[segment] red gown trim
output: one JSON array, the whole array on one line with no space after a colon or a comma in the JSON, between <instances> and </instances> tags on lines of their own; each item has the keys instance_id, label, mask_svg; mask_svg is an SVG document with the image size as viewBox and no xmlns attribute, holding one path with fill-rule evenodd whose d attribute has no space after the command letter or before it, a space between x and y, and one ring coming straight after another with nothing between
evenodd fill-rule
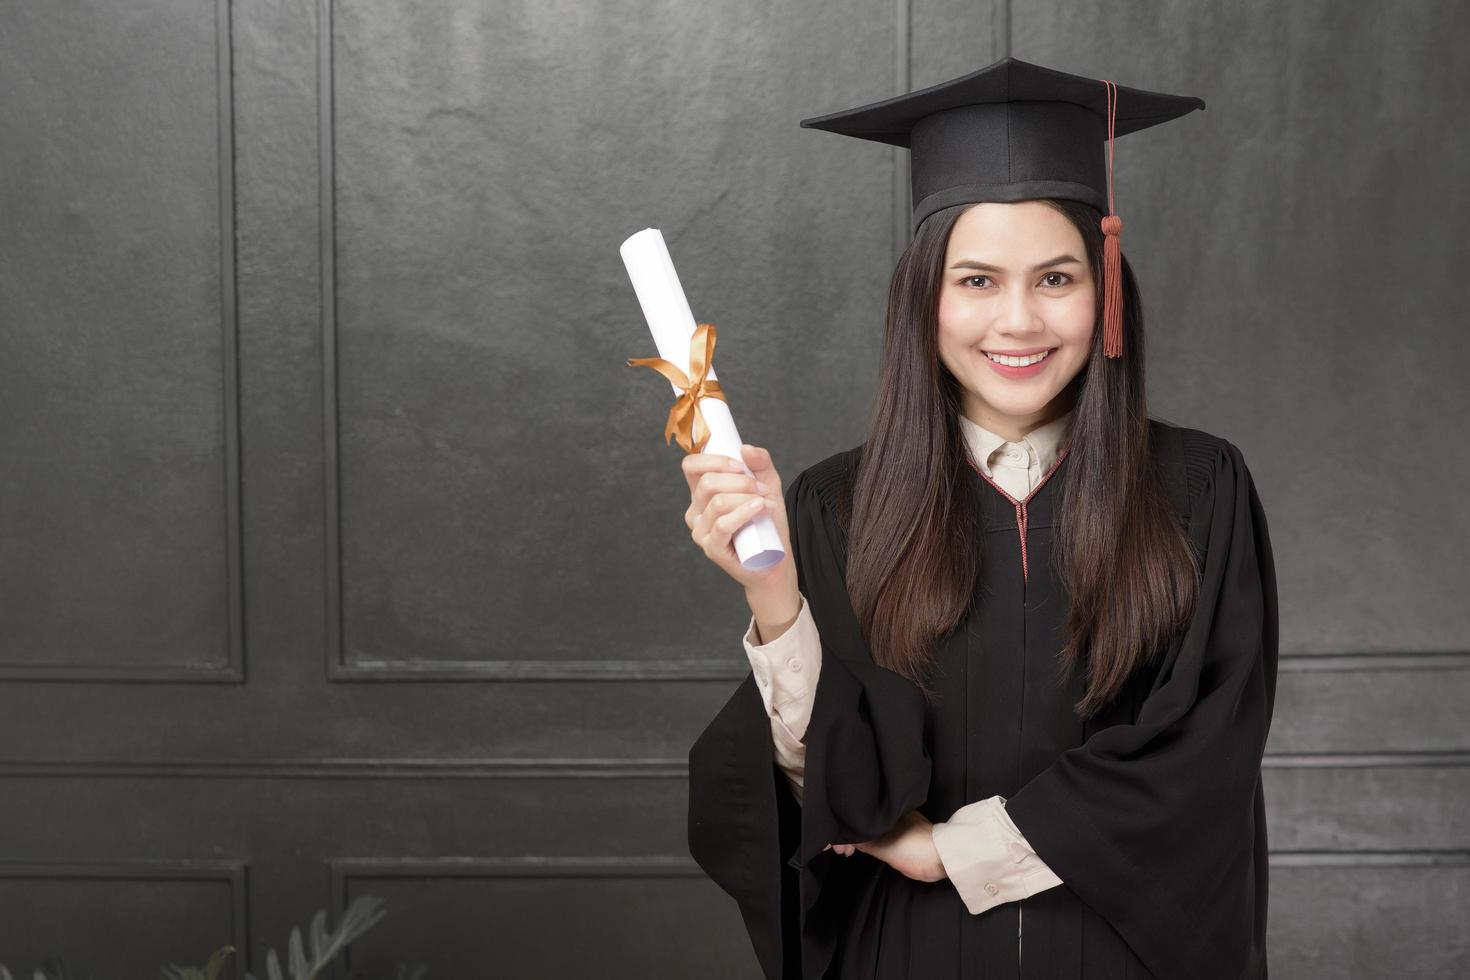
<instances>
[{"instance_id":1,"label":"red gown trim","mask_svg":"<svg viewBox=\"0 0 1470 980\"><path fill-rule=\"evenodd\" d=\"M1056 471L1071 449L1070 441L1059 454L1054 462L1024 499L1019 500L1013 496L976 465L967 451L965 455L967 463L988 483L1015 506L1018 535L1019 533L1023 570L1023 581L1027 579L1028 569L1027 542L1027 504Z\"/></svg>"}]
</instances>

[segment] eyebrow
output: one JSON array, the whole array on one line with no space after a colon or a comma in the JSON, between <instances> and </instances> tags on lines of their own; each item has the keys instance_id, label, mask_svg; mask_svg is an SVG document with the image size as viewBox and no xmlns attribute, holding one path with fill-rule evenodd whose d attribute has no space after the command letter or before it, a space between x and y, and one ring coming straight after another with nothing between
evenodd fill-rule
<instances>
[{"instance_id":1,"label":"eyebrow","mask_svg":"<svg viewBox=\"0 0 1470 980\"><path fill-rule=\"evenodd\" d=\"M953 264L950 269L960 269L964 268L998 272L1005 271L999 267L969 259L964 259ZM1068 254L1064 254L1038 264L1028 271L1035 271L1063 264L1072 263L1080 264L1080 260Z\"/></svg>"}]
</instances>

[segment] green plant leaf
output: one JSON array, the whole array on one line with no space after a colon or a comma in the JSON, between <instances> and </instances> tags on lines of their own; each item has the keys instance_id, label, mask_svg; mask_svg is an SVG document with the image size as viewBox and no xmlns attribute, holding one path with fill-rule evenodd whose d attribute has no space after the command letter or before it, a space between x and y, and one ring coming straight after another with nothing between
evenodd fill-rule
<instances>
[{"instance_id":1,"label":"green plant leaf","mask_svg":"<svg viewBox=\"0 0 1470 980\"><path fill-rule=\"evenodd\" d=\"M290 969L293 980L311 980L321 968L326 965L326 961L320 961L309 967L303 950L302 935L299 928L293 928L289 938L288 949L288 956Z\"/></svg>"},{"instance_id":2,"label":"green plant leaf","mask_svg":"<svg viewBox=\"0 0 1470 980\"><path fill-rule=\"evenodd\" d=\"M226 945L214 951L204 968L184 967L173 964L161 968L159 976L160 980L217 980L219 972L228 956L236 951L234 946Z\"/></svg>"},{"instance_id":3,"label":"green plant leaf","mask_svg":"<svg viewBox=\"0 0 1470 980\"><path fill-rule=\"evenodd\" d=\"M318 910L310 922L308 932L312 958L308 961L304 952L300 928L293 928L288 941L288 954L292 980L313 980L341 950L383 918L386 904L383 899L371 896L359 896L350 903L336 929L329 933L325 930L325 910ZM267 980L285 980L276 951L273 947L267 954ZM248 971L245 975L246 980L257 980Z\"/></svg>"}]
</instances>

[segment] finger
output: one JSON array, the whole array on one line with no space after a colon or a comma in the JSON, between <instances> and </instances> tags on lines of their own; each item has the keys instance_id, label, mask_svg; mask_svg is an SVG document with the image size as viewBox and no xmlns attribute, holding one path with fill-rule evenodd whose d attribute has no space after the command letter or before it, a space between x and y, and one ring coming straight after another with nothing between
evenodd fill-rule
<instances>
[{"instance_id":1,"label":"finger","mask_svg":"<svg viewBox=\"0 0 1470 980\"><path fill-rule=\"evenodd\" d=\"M771 504L765 497L753 494L730 494L729 496L739 500L715 521L712 531L712 543L719 544L721 539L727 539L734 536L737 531L759 515L769 510ZM727 496L721 493L720 497Z\"/></svg>"},{"instance_id":2,"label":"finger","mask_svg":"<svg viewBox=\"0 0 1470 980\"><path fill-rule=\"evenodd\" d=\"M700 476L706 473L731 473L744 474L744 468L739 461L719 453L700 452L686 454L681 461L681 467L692 495Z\"/></svg>"},{"instance_id":3,"label":"finger","mask_svg":"<svg viewBox=\"0 0 1470 980\"><path fill-rule=\"evenodd\" d=\"M702 505L691 505L691 511L696 511L696 517L692 528L695 532L696 538L705 537L719 530L719 522L749 506L752 511L756 511L752 504L765 499L751 490L734 490L715 493ZM736 523L735 529L741 525Z\"/></svg>"},{"instance_id":4,"label":"finger","mask_svg":"<svg viewBox=\"0 0 1470 980\"><path fill-rule=\"evenodd\" d=\"M741 448L742 458L755 478L767 487L766 493L781 494L782 486L779 474L775 468L771 455L767 449L743 443Z\"/></svg>"},{"instance_id":5,"label":"finger","mask_svg":"<svg viewBox=\"0 0 1470 980\"><path fill-rule=\"evenodd\" d=\"M752 493L725 492L717 494L711 498L709 504L698 516L691 531L692 538L711 560L718 560L722 557L728 557L732 550L730 540L738 530L765 510L763 497Z\"/></svg>"},{"instance_id":6,"label":"finger","mask_svg":"<svg viewBox=\"0 0 1470 980\"><path fill-rule=\"evenodd\" d=\"M733 491L748 494L758 493L755 479L743 473L733 473L713 471L702 474L697 480L691 492L691 506L697 510L701 510L707 507L714 496L722 492Z\"/></svg>"},{"instance_id":7,"label":"finger","mask_svg":"<svg viewBox=\"0 0 1470 980\"><path fill-rule=\"evenodd\" d=\"M705 472L699 476L692 492L690 504L685 513L685 524L694 532L701 516L708 514L701 533L706 533L715 520L732 505L739 506L733 498L725 501L711 513L711 505L719 494L726 492L736 492L746 496L757 493L754 478L743 474L716 472Z\"/></svg>"}]
</instances>

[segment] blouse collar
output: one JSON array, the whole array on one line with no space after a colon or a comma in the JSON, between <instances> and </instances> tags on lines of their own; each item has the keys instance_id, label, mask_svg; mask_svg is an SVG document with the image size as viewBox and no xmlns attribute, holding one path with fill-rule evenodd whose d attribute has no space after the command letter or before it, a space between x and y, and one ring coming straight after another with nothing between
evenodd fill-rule
<instances>
[{"instance_id":1,"label":"blouse collar","mask_svg":"<svg viewBox=\"0 0 1470 980\"><path fill-rule=\"evenodd\" d=\"M1073 410L1069 409L1065 414L1038 427L1019 440L1011 441L974 422L960 412L959 418L968 449L977 466L988 476L992 476L991 466L993 457L998 463L1003 458L1010 465L1026 469L1032 463L1036 464L1042 473L1047 472L1059 456L1070 428Z\"/></svg>"}]
</instances>

